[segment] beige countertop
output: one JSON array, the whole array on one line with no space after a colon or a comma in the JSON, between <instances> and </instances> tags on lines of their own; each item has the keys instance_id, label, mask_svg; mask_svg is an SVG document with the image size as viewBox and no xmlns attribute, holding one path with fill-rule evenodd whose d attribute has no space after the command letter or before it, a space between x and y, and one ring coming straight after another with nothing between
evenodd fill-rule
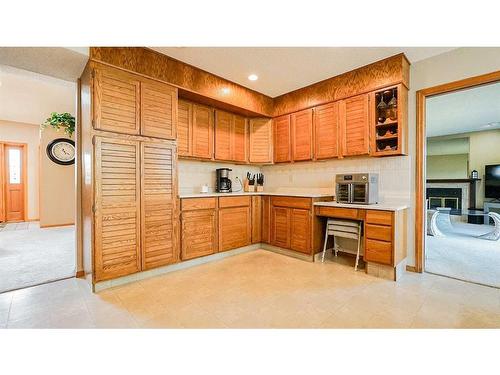
<instances>
[{"instance_id":1,"label":"beige countertop","mask_svg":"<svg viewBox=\"0 0 500 375\"><path fill-rule=\"evenodd\" d=\"M336 207L349 208L364 209L377 210L396 211L403 210L409 208L409 206L407 203L394 201L381 202L376 204L371 204L367 205L361 204L339 203L334 201L330 202L318 202L314 203L315 206Z\"/></svg>"},{"instance_id":2,"label":"beige countertop","mask_svg":"<svg viewBox=\"0 0 500 375\"><path fill-rule=\"evenodd\" d=\"M319 193L312 193L292 191L288 192L287 191L271 192L265 191L263 192L243 192L221 193L213 193L215 192L207 193L197 193L179 194L179 198L192 198L215 197L240 196L249 195L257 195L280 196L305 197L312 198L317 198L332 197L333 200L333 194Z\"/></svg>"}]
</instances>

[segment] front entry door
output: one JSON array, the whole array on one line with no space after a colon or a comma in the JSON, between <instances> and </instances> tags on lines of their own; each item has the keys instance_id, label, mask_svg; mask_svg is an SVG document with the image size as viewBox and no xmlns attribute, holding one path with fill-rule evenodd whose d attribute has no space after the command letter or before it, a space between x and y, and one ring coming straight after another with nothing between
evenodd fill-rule
<instances>
[{"instance_id":1,"label":"front entry door","mask_svg":"<svg viewBox=\"0 0 500 375\"><path fill-rule=\"evenodd\" d=\"M7 222L12 221L23 221L25 208L24 205L24 191L25 187L24 174L24 161L25 155L23 146L5 145L4 151L5 169L5 219Z\"/></svg>"}]
</instances>

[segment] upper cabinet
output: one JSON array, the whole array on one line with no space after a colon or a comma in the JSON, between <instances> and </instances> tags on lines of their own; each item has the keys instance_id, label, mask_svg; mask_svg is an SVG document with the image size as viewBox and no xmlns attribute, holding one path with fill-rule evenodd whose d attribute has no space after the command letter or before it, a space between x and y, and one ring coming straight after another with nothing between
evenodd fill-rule
<instances>
[{"instance_id":1,"label":"upper cabinet","mask_svg":"<svg viewBox=\"0 0 500 375\"><path fill-rule=\"evenodd\" d=\"M247 122L246 118L227 112L219 110L215 110L215 159L224 161L247 162L247 138L248 140Z\"/></svg>"},{"instance_id":2,"label":"upper cabinet","mask_svg":"<svg viewBox=\"0 0 500 375\"><path fill-rule=\"evenodd\" d=\"M291 133L292 155L294 161L302 161L311 160L313 156L313 109L307 109L302 111L291 114Z\"/></svg>"},{"instance_id":3,"label":"upper cabinet","mask_svg":"<svg viewBox=\"0 0 500 375\"><path fill-rule=\"evenodd\" d=\"M363 94L340 101L340 122L342 134L342 156L369 155L369 94Z\"/></svg>"},{"instance_id":4,"label":"upper cabinet","mask_svg":"<svg viewBox=\"0 0 500 375\"><path fill-rule=\"evenodd\" d=\"M335 102L316 107L314 111L314 153L316 159L324 159L339 157L339 128L338 124L339 120L338 112L339 104L338 102Z\"/></svg>"},{"instance_id":5,"label":"upper cabinet","mask_svg":"<svg viewBox=\"0 0 500 375\"><path fill-rule=\"evenodd\" d=\"M93 76L94 80L93 84L94 96L93 94L94 117L93 124L95 129L136 135L140 133L140 81L135 75L115 69L105 67L94 69Z\"/></svg>"},{"instance_id":6,"label":"upper cabinet","mask_svg":"<svg viewBox=\"0 0 500 375\"><path fill-rule=\"evenodd\" d=\"M169 139L176 139L177 99L177 89L167 84L149 80L145 80L141 82L141 135Z\"/></svg>"},{"instance_id":7,"label":"upper cabinet","mask_svg":"<svg viewBox=\"0 0 500 375\"><path fill-rule=\"evenodd\" d=\"M377 156L402 155L406 153L407 145L406 128L407 130L407 99L408 91L402 84L371 93L370 99L370 109L371 113L370 120L371 155Z\"/></svg>"},{"instance_id":8,"label":"upper cabinet","mask_svg":"<svg viewBox=\"0 0 500 375\"><path fill-rule=\"evenodd\" d=\"M204 159L213 159L214 124L213 119L213 110L209 107L189 102L183 100L179 100L178 109L178 128L177 132L178 146L178 155L181 157L194 157Z\"/></svg>"},{"instance_id":9,"label":"upper cabinet","mask_svg":"<svg viewBox=\"0 0 500 375\"><path fill-rule=\"evenodd\" d=\"M93 117L93 125L95 129L127 134L148 136L167 139L175 139L177 123L177 89L167 84L147 79L137 75L102 65L97 65L93 72L93 106L94 110Z\"/></svg>"},{"instance_id":10,"label":"upper cabinet","mask_svg":"<svg viewBox=\"0 0 500 375\"><path fill-rule=\"evenodd\" d=\"M274 162L278 163L281 162L291 162L291 136L290 115L285 115L275 118L274 119Z\"/></svg>"},{"instance_id":11,"label":"upper cabinet","mask_svg":"<svg viewBox=\"0 0 500 375\"><path fill-rule=\"evenodd\" d=\"M272 120L265 118L260 118L258 119L250 119L249 124L249 163L272 163L272 124Z\"/></svg>"}]
</instances>

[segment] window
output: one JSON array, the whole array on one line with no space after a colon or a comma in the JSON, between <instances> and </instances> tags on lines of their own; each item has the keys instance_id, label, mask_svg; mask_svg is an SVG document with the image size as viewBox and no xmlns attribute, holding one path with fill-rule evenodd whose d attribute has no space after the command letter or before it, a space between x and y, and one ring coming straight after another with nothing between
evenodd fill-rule
<instances>
[{"instance_id":1,"label":"window","mask_svg":"<svg viewBox=\"0 0 500 375\"><path fill-rule=\"evenodd\" d=\"M9 163L9 184L21 184L21 153L20 149L15 149L11 148L8 153Z\"/></svg>"}]
</instances>

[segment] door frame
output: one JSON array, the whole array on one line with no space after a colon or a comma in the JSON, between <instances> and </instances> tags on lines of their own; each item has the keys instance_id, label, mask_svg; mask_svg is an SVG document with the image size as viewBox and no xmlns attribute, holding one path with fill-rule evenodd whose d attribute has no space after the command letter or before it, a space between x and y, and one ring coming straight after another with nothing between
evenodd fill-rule
<instances>
[{"instance_id":1,"label":"door frame","mask_svg":"<svg viewBox=\"0 0 500 375\"><path fill-rule=\"evenodd\" d=\"M424 201L426 181L425 182L426 156L426 127L425 118L426 98L438 95L466 89L496 82L500 82L500 70L490 73L460 80L420 90L416 92L416 171L415 218L415 267L411 270L420 273L424 271L425 246L425 235L424 231L426 218Z\"/></svg>"},{"instance_id":2,"label":"door frame","mask_svg":"<svg viewBox=\"0 0 500 375\"><path fill-rule=\"evenodd\" d=\"M2 175L0 180L2 185L1 190L1 196L2 202L3 216L6 220L6 186L7 172L5 167L6 157L5 150L6 146L21 147L23 155L22 167L23 195L23 221L27 221L28 213L28 196L27 194L28 188L27 171L28 147L27 143L23 143L6 141L0 141L0 147L2 148L2 152L0 154L1 159L0 162L0 172Z\"/></svg>"}]
</instances>

